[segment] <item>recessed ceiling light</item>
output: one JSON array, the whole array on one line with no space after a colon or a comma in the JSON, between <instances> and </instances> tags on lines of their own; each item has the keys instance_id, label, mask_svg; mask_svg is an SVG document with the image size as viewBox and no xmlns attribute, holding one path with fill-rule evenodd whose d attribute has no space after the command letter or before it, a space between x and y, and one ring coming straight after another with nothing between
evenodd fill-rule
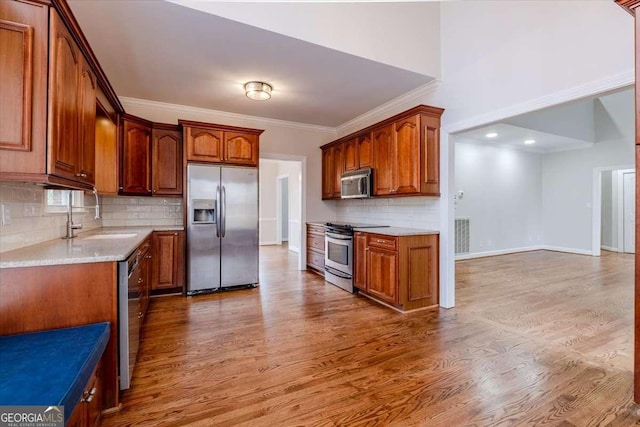
<instances>
[{"instance_id":1,"label":"recessed ceiling light","mask_svg":"<svg viewBox=\"0 0 640 427\"><path fill-rule=\"evenodd\" d=\"M536 141L533 139L529 139L524 141L524 144L528 145L535 144Z\"/></svg>"},{"instance_id":2,"label":"recessed ceiling light","mask_svg":"<svg viewBox=\"0 0 640 427\"><path fill-rule=\"evenodd\" d=\"M496 132L490 132L485 135L486 138L494 138L498 136L498 133Z\"/></svg>"}]
</instances>

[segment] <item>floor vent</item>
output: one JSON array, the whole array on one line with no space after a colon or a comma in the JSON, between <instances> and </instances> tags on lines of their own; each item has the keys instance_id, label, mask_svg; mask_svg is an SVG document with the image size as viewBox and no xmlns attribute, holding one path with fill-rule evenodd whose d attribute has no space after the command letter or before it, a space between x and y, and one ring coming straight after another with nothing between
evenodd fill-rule
<instances>
[{"instance_id":1,"label":"floor vent","mask_svg":"<svg viewBox=\"0 0 640 427\"><path fill-rule=\"evenodd\" d=\"M455 219L455 254L462 254L469 253L470 225L470 219L467 217L459 217Z\"/></svg>"}]
</instances>

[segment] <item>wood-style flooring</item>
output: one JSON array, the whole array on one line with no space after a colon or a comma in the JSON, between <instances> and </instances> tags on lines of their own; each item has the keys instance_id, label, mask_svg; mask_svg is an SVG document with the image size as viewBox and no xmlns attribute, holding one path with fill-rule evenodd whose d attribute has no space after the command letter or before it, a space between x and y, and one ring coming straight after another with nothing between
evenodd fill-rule
<instances>
[{"instance_id":1,"label":"wood-style flooring","mask_svg":"<svg viewBox=\"0 0 640 427\"><path fill-rule=\"evenodd\" d=\"M640 407L632 402L633 255L604 253L601 258L541 251L459 262L457 266L457 308L401 314L362 297L349 294L325 282L315 274L296 270L295 259L279 247L262 247L260 288L187 298L164 297L151 300L131 389L122 393L122 411L104 418L103 426L516 426L640 426Z\"/></svg>"}]
</instances>

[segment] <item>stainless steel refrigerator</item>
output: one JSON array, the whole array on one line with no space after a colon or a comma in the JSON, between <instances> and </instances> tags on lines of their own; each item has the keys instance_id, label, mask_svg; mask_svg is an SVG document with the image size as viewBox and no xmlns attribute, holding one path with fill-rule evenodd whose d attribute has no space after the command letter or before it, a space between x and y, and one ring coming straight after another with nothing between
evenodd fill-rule
<instances>
[{"instance_id":1,"label":"stainless steel refrigerator","mask_svg":"<svg viewBox=\"0 0 640 427\"><path fill-rule=\"evenodd\" d=\"M196 164L189 164L187 168L187 208L188 212L187 231L187 294L191 295L240 285L256 285L258 281L258 170L254 168L215 166Z\"/></svg>"}]
</instances>

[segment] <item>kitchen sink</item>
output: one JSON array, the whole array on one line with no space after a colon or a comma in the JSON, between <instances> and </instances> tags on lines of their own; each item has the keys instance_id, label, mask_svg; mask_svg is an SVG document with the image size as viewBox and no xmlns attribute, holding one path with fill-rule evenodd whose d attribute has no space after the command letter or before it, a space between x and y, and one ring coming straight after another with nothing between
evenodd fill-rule
<instances>
[{"instance_id":1,"label":"kitchen sink","mask_svg":"<svg viewBox=\"0 0 640 427\"><path fill-rule=\"evenodd\" d=\"M92 240L113 239L122 239L131 238L137 236L137 233L109 233L107 234L98 234L87 237L86 236L86 240Z\"/></svg>"}]
</instances>

